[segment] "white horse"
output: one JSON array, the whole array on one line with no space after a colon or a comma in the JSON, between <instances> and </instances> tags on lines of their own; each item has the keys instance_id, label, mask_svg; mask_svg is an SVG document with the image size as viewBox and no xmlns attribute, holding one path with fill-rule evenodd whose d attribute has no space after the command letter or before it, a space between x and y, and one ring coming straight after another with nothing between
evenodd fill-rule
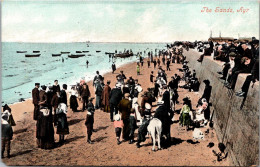
<instances>
[{"instance_id":1,"label":"white horse","mask_svg":"<svg viewBox=\"0 0 260 167\"><path fill-rule=\"evenodd\" d=\"M162 123L159 119L155 118L153 118L150 122L147 128L149 134L151 135L153 143L152 151L155 151L156 137L157 134L158 146L158 150L162 149L161 148L160 141L162 129Z\"/></svg>"}]
</instances>

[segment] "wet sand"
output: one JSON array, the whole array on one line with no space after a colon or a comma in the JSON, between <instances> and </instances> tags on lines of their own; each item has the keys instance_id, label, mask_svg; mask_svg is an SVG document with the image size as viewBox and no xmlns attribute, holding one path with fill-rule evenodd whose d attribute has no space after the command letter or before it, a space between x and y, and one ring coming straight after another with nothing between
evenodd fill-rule
<instances>
[{"instance_id":1,"label":"wet sand","mask_svg":"<svg viewBox=\"0 0 260 167\"><path fill-rule=\"evenodd\" d=\"M96 110L94 128L97 131L92 134L92 139L95 143L91 145L87 143L85 122L86 112L81 112L73 113L70 107L67 115L69 124L70 134L65 137L66 143L59 147L49 150L44 150L36 147L36 136L35 131L36 127L36 123L33 119L33 105L31 100L27 100L23 102L11 105L12 113L17 125L13 127L14 135L11 146L11 159L4 158L2 161L7 165L31 165L35 166L42 165L50 165L54 166L59 165L73 166L74 165L115 166L141 166L229 166L229 159L218 162L216 156L213 155L212 150L219 152L217 147L218 143L215 131L210 129L209 134L204 137L206 139L194 145L188 141L192 138L192 131L186 131L184 127L180 127L176 121L172 124L171 129L172 144L169 148L154 152L151 150L152 146L152 142L150 138L141 144L142 148L136 148L136 144L129 144L125 142L117 146L113 124L110 121L109 113L106 113L100 110ZM154 85L149 80L150 73L153 69L155 75L158 69L154 69L152 64L148 69L146 59L144 65L141 69L141 75L137 76L136 69L136 63L131 63L117 69L114 74L108 73L104 75L106 81L111 79L111 88L114 87L116 81L115 77L122 69L127 78L130 76L138 80L144 90ZM191 98L192 104L194 109L199 98L199 94L194 92L189 92L185 89L179 88L178 91L180 104L176 105L176 110L180 110L182 106L182 99L187 95ZM177 68L181 68L180 64L170 64L171 71L166 71L168 82L171 76L178 72ZM88 82L92 96L94 96L92 81ZM212 142L216 145L211 148L207 148L208 142ZM179 120L179 114L174 114L174 120ZM205 132L209 127L205 127L200 129ZM58 142L58 135L55 134L55 141ZM80 102L80 105L78 109L81 109L82 105ZM166 69L166 66L162 65L163 69ZM184 85L181 81L180 85ZM137 130L134 132L137 134Z\"/></svg>"}]
</instances>

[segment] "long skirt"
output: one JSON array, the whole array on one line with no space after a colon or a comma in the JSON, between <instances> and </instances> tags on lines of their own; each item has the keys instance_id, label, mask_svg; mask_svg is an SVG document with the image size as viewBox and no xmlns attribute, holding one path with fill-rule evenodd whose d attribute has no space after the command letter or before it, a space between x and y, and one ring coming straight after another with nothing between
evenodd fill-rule
<instances>
[{"instance_id":1,"label":"long skirt","mask_svg":"<svg viewBox=\"0 0 260 167\"><path fill-rule=\"evenodd\" d=\"M70 100L70 107L73 111L74 112L78 111L77 110L78 105L77 98L75 95L71 95Z\"/></svg>"},{"instance_id":2,"label":"long skirt","mask_svg":"<svg viewBox=\"0 0 260 167\"><path fill-rule=\"evenodd\" d=\"M58 122L56 134L59 134L64 135L69 134L69 129L67 119L66 114L62 113L58 114L57 115L57 122Z\"/></svg>"},{"instance_id":3,"label":"long skirt","mask_svg":"<svg viewBox=\"0 0 260 167\"><path fill-rule=\"evenodd\" d=\"M44 149L48 149L53 148L54 144L54 130L52 122L52 115L47 116L43 116L41 112L37 121L37 123L36 128L37 126L36 133L36 138L38 139L39 143L38 143L41 148Z\"/></svg>"},{"instance_id":4,"label":"long skirt","mask_svg":"<svg viewBox=\"0 0 260 167\"><path fill-rule=\"evenodd\" d=\"M187 126L191 125L191 119L189 113L182 113L180 116L179 121L182 126Z\"/></svg>"}]
</instances>

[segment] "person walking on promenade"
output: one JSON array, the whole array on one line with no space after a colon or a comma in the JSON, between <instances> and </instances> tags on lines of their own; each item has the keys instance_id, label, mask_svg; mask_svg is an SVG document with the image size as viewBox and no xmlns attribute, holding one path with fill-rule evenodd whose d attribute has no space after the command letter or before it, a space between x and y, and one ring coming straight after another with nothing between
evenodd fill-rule
<instances>
[{"instance_id":1,"label":"person walking on promenade","mask_svg":"<svg viewBox=\"0 0 260 167\"><path fill-rule=\"evenodd\" d=\"M37 120L39 112L39 99L40 101L39 93L39 89L38 91L40 84L41 83L35 83L35 87L32 91L32 97L34 106L34 110L33 119L36 120Z\"/></svg>"},{"instance_id":2,"label":"person walking on promenade","mask_svg":"<svg viewBox=\"0 0 260 167\"><path fill-rule=\"evenodd\" d=\"M3 113L2 116L2 122L1 135L2 141L1 145L2 143L1 153L2 153L1 157L4 158L4 154L6 146L7 146L7 158L10 158L11 142L11 141L13 137L13 131L11 126L8 122L9 117L7 113Z\"/></svg>"},{"instance_id":3,"label":"person walking on promenade","mask_svg":"<svg viewBox=\"0 0 260 167\"><path fill-rule=\"evenodd\" d=\"M109 102L109 96L111 91L111 87L109 86L111 82L111 81L108 80L107 83L104 88L102 94L102 104L104 107L104 112L108 112L110 111Z\"/></svg>"},{"instance_id":4,"label":"person walking on promenade","mask_svg":"<svg viewBox=\"0 0 260 167\"><path fill-rule=\"evenodd\" d=\"M94 105L92 102L94 98L89 98L89 100L88 98L89 102L87 106L87 112L88 110L87 114L85 124L87 128L87 142L90 144L92 144L91 137L93 130L94 118L94 114L95 110Z\"/></svg>"},{"instance_id":5,"label":"person walking on promenade","mask_svg":"<svg viewBox=\"0 0 260 167\"><path fill-rule=\"evenodd\" d=\"M114 114L115 116L118 112L118 105L121 100L123 96L123 94L121 90L121 84L119 83L117 83L115 88L112 89L109 96L110 112L110 119L112 123L113 121Z\"/></svg>"},{"instance_id":6,"label":"person walking on promenade","mask_svg":"<svg viewBox=\"0 0 260 167\"><path fill-rule=\"evenodd\" d=\"M83 87L81 90L80 95L82 99L83 103L83 106L82 111L84 111L85 110L88 103L88 98L90 97L90 93L88 85L85 83L84 82Z\"/></svg>"},{"instance_id":7,"label":"person walking on promenade","mask_svg":"<svg viewBox=\"0 0 260 167\"><path fill-rule=\"evenodd\" d=\"M126 93L124 97L120 102L118 105L118 108L121 114L121 118L122 118L124 124L123 133L123 139L126 141L130 140L129 139L129 135L130 131L129 126L129 120L131 108L131 103L129 99L130 94L128 93Z\"/></svg>"},{"instance_id":8,"label":"person walking on promenade","mask_svg":"<svg viewBox=\"0 0 260 167\"><path fill-rule=\"evenodd\" d=\"M114 122L115 131L116 135L117 143L118 145L121 144L120 138L123 126L124 126L123 121L122 122L120 114L116 114L114 118L115 121Z\"/></svg>"}]
</instances>

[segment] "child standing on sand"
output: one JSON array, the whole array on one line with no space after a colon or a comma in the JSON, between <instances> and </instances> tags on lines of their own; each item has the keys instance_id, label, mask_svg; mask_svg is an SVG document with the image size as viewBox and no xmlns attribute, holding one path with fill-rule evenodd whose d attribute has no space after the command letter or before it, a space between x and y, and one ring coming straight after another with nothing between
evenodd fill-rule
<instances>
[{"instance_id":1,"label":"child standing on sand","mask_svg":"<svg viewBox=\"0 0 260 167\"><path fill-rule=\"evenodd\" d=\"M123 121L121 120L121 116L118 114L117 113L114 117L114 121L115 119L114 124L115 130L117 142L118 146L121 142L120 139L122 129L124 125L123 126Z\"/></svg>"},{"instance_id":2,"label":"child standing on sand","mask_svg":"<svg viewBox=\"0 0 260 167\"><path fill-rule=\"evenodd\" d=\"M137 65L137 75L140 75L140 67L138 62Z\"/></svg>"},{"instance_id":3,"label":"child standing on sand","mask_svg":"<svg viewBox=\"0 0 260 167\"><path fill-rule=\"evenodd\" d=\"M94 114L95 110L94 105L92 102L94 98L89 98L89 103L87 105L87 112L88 110L87 114L85 124L87 128L87 135L88 137L87 142L90 144L92 144L91 137L93 130L94 118Z\"/></svg>"}]
</instances>

